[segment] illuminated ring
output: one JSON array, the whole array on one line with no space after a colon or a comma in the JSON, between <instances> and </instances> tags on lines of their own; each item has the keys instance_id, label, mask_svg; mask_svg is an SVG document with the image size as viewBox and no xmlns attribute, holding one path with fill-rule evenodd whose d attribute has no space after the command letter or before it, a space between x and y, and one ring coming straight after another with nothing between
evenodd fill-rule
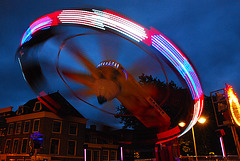
<instances>
[{"instance_id":1,"label":"illuminated ring","mask_svg":"<svg viewBox=\"0 0 240 161\"><path fill-rule=\"evenodd\" d=\"M33 22L23 35L20 44L20 46L17 52L20 63L23 70L24 75L30 86L33 88L34 84L30 82L26 77L27 71L24 71L24 58L27 53L29 48L34 44L45 40L49 37L46 33L54 28L58 26L71 25L78 25L103 32L110 32L129 40L144 50L152 50L157 53L156 55L160 57L170 66L175 69L175 71L181 78L186 84L188 88L191 93L193 101L194 101L192 118L190 122L187 126L183 128L179 128L178 126L160 134L158 137L159 139L159 143L165 142L181 136L191 129L194 124L196 123L202 112L203 106L203 101L204 97L201 85L198 77L193 67L187 58L181 50L175 45L165 36L154 28L147 29L119 14L110 10L106 9L105 10L99 9L76 9L74 10L70 9L66 10L57 11L53 13L46 15L40 18Z\"/></svg>"},{"instance_id":2,"label":"illuminated ring","mask_svg":"<svg viewBox=\"0 0 240 161\"><path fill-rule=\"evenodd\" d=\"M240 106L238 98L236 93L234 92L233 87L227 84L226 83L226 88L227 96L229 105L229 109L231 110L229 110L232 121L234 125L239 126L240 126L240 117L239 119L240 111Z\"/></svg>"}]
</instances>

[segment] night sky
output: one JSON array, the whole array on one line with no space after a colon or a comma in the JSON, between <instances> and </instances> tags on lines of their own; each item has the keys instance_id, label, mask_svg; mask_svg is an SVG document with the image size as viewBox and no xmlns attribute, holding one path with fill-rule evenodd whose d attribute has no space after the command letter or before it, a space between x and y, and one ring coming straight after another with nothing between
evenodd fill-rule
<instances>
[{"instance_id":1,"label":"night sky","mask_svg":"<svg viewBox=\"0 0 240 161\"><path fill-rule=\"evenodd\" d=\"M19 45L21 37L30 24L39 17L58 10L73 8L80 8L84 6L96 6L110 9L123 14L145 27L154 27L176 43L181 47L193 64L199 76L203 89L205 95L209 96L211 91L213 91L224 88L226 82L234 87L236 93L240 96L240 85L239 81L240 75L239 71L240 67L239 61L240 47L240 1L232 0L214 0L210 1L206 0L199 1L185 0L152 0L148 1L142 0L123 0L119 1L113 0L90 0L82 1L70 0L66 1L60 0L56 1L52 0L32 1L23 0L23 1L14 0L10 1L5 0L1 0L0 4L1 8L0 13L0 49L1 53L0 66L1 71L0 90L0 108L13 106L16 111L17 107L36 97L35 93L31 90L27 83L23 79L20 67L15 57L15 53Z\"/></svg>"}]
</instances>

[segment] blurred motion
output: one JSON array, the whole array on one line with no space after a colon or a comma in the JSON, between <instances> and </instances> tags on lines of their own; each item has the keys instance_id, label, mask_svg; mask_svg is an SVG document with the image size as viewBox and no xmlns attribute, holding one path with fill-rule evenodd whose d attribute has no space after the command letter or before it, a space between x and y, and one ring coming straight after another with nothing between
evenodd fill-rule
<instances>
[{"instance_id":1,"label":"blurred motion","mask_svg":"<svg viewBox=\"0 0 240 161\"><path fill-rule=\"evenodd\" d=\"M92 75L87 75L82 73L69 71L65 69L61 70L62 74L66 77L81 84L83 84L90 88L88 93L94 93L97 97L99 104L102 104L108 101L110 101L116 98L137 118L148 128L156 128L158 132L166 131L169 127L171 123L170 118L164 111L148 93L145 89L143 89L133 77L132 75L128 73L124 67L116 61L112 60L103 61L96 67L80 52L74 47L75 45L71 44L68 48L75 57L84 64L91 74Z\"/></svg>"},{"instance_id":2,"label":"blurred motion","mask_svg":"<svg viewBox=\"0 0 240 161\"><path fill-rule=\"evenodd\" d=\"M99 119L104 119L109 124L118 122L119 125L122 123L113 116L132 116L137 118L145 127L153 130L158 139L157 144L169 141L186 133L197 121L201 114L203 106L203 94L200 82L196 73L193 67L184 53L165 36L153 28L147 29L122 15L113 11L106 9L85 8L83 9L72 9L57 11L41 17L32 23L23 35L17 52L17 56L25 79L37 95L42 98L47 107L60 116L64 116L64 108L55 101L44 96L49 93L59 91L65 93L70 91L73 95L69 95L68 99L73 100L73 96L84 103L77 107L88 119L91 115ZM124 115L116 114L116 107L120 104L130 111L131 115ZM143 81L150 75L162 80L166 80L165 86L159 86L162 82L152 78L156 85ZM180 84L188 89L178 88L174 82L168 82L169 78L179 81ZM179 120L183 120L187 125L183 127L178 126ZM89 108L89 106L95 107L95 111Z\"/></svg>"}]
</instances>

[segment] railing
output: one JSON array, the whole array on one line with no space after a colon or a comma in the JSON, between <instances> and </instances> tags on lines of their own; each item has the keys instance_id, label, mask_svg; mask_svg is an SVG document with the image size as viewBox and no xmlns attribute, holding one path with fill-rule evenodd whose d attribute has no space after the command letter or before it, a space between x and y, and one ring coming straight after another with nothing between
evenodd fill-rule
<instances>
[{"instance_id":1,"label":"railing","mask_svg":"<svg viewBox=\"0 0 240 161\"><path fill-rule=\"evenodd\" d=\"M238 156L229 156L225 158L224 158L221 156L214 155L212 156L199 156L197 157L198 161L240 161L240 158L239 160ZM195 161L196 159L196 157L194 156L181 156L180 159L180 161Z\"/></svg>"},{"instance_id":2,"label":"railing","mask_svg":"<svg viewBox=\"0 0 240 161\"><path fill-rule=\"evenodd\" d=\"M198 161L240 161L240 160L236 154L236 156L234 155L228 156L227 158L223 158L222 156L213 155L215 156L199 156L197 157ZM179 158L180 159L175 161L196 161L196 157L194 156L182 156ZM156 159L154 158L150 159L136 159L133 161L156 161Z\"/></svg>"}]
</instances>

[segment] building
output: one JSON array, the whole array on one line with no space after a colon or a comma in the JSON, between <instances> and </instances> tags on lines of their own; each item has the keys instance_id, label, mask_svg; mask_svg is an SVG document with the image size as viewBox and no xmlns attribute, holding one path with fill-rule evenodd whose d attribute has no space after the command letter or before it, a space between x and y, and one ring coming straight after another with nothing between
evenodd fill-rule
<instances>
[{"instance_id":1,"label":"building","mask_svg":"<svg viewBox=\"0 0 240 161\"><path fill-rule=\"evenodd\" d=\"M75 161L83 161L85 157L87 161L102 161L119 160L120 156L120 148L117 135L116 135L111 132L106 130L102 132L96 130L96 126L91 126L91 128L86 128L87 119L82 116L68 101L57 92L52 94L47 95L47 100L54 102L55 101L62 106L61 110L64 111L64 116L61 117L50 110L45 103L38 100L43 100L42 97L31 100L19 107L17 111L12 111L13 107L8 107L0 109L0 161L19 161L42 160ZM43 141L41 144L37 144L33 139L41 135L43 137Z\"/></svg>"},{"instance_id":2,"label":"building","mask_svg":"<svg viewBox=\"0 0 240 161\"><path fill-rule=\"evenodd\" d=\"M110 130L106 128L103 130L96 130L96 125L91 125L89 129L86 129L85 146L86 144L86 155L87 161L99 161L99 159L102 161L112 161L118 160L119 157L120 159L120 148L117 135L114 135Z\"/></svg>"}]
</instances>

